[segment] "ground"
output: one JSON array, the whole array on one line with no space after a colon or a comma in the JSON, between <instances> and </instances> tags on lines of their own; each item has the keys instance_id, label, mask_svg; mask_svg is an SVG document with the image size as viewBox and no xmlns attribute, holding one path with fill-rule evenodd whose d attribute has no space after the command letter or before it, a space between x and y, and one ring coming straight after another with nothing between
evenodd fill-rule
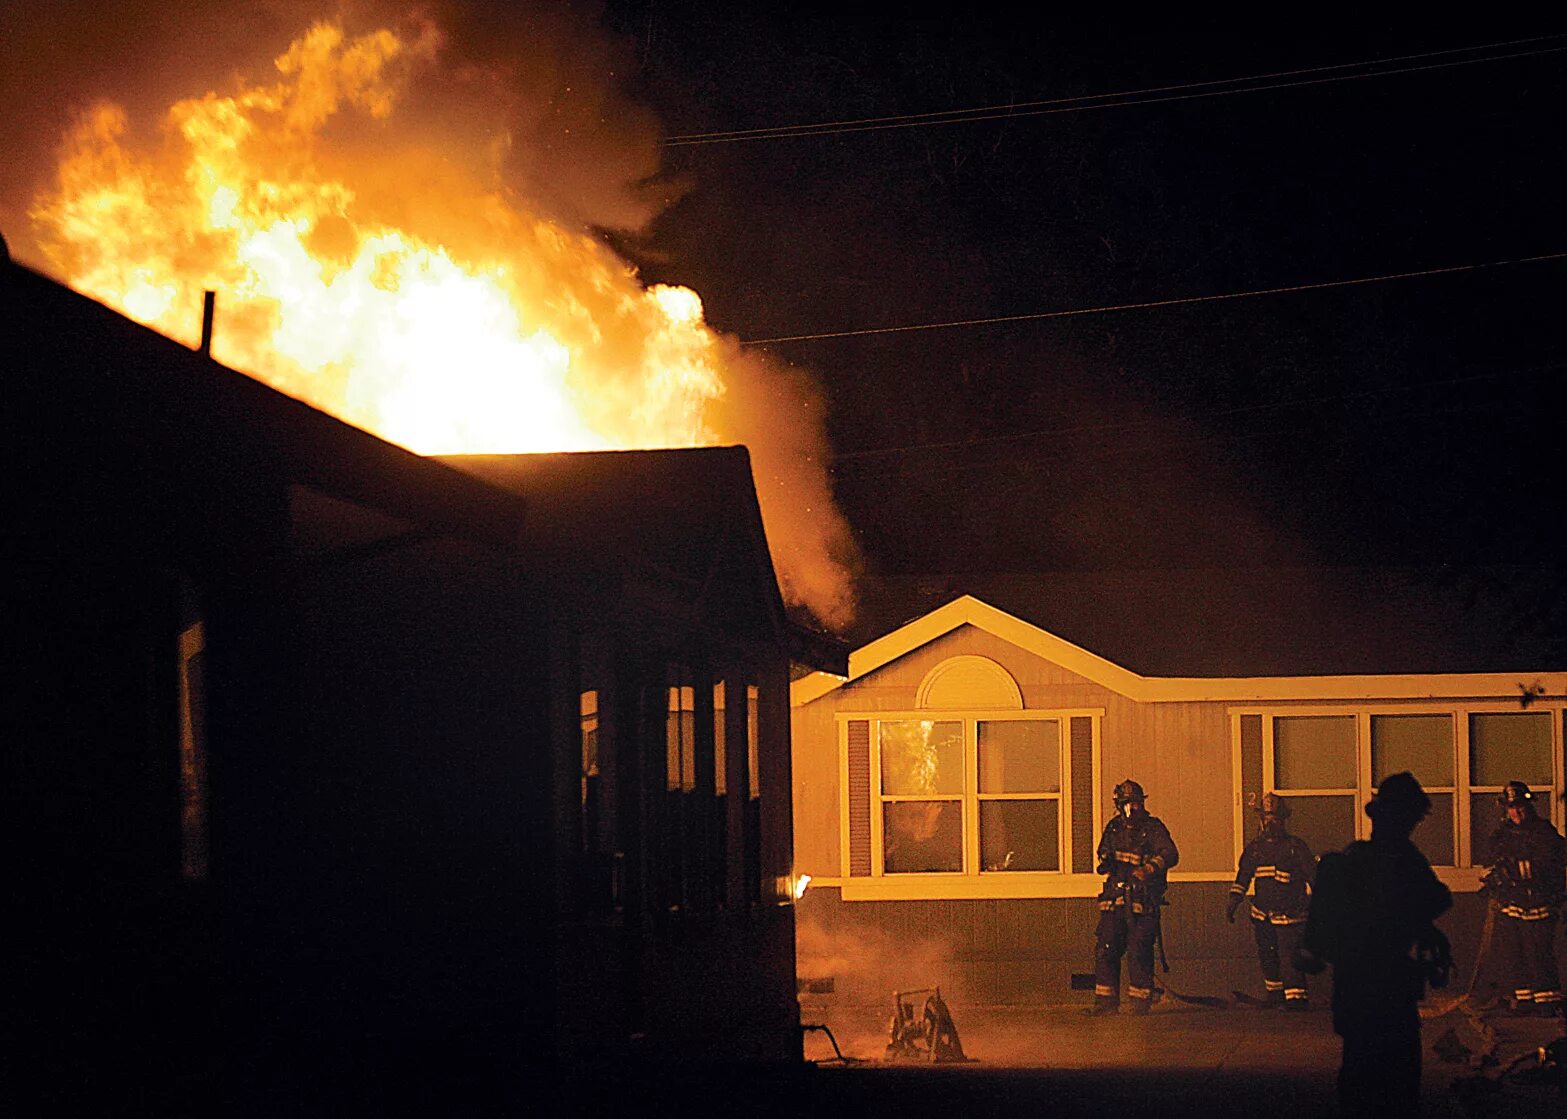
<instances>
[{"instance_id":1,"label":"ground","mask_svg":"<svg viewBox=\"0 0 1567 1119\"><path fill-rule=\"evenodd\" d=\"M1339 1046L1325 1008L1297 1014L1240 1007L1220 1009L1163 1002L1148 1017L1085 1018L1077 1006L1040 1008L950 1008L968 1063L934 1065L884 1059L891 1004L886 1011L835 1009L825 1022L833 1033L806 1032L806 1057L816 1063L793 1081L781 1079L776 1088L811 1106L797 1113L867 1114L984 1115L1103 1115L1125 1110L1143 1115L1331 1115ZM1559 1108L1559 1088L1528 1079L1532 1056L1503 1082L1495 1072L1562 1034L1560 1021L1495 1017L1476 1019L1455 1011L1425 1021L1424 1111L1428 1119ZM1496 1064L1478 1081L1472 1055L1486 1047L1486 1029L1493 1031ZM1451 1031L1446 1048L1457 1060L1442 1060L1432 1047ZM837 1062L831 1040L849 1057L863 1060ZM797 1110L781 1095L779 1114Z\"/></svg>"}]
</instances>

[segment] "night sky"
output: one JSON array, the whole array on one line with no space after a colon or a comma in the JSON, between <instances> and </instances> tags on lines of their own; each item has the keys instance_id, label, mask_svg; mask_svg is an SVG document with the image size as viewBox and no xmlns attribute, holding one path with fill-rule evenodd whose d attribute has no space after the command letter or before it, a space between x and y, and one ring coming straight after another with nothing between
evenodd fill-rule
<instances>
[{"instance_id":1,"label":"night sky","mask_svg":"<svg viewBox=\"0 0 1567 1119\"><path fill-rule=\"evenodd\" d=\"M310 19L343 11L355 26L425 8L441 20L454 66L510 64L525 112L508 173L549 214L596 229L652 281L695 288L716 328L747 341L1076 310L1434 270L1562 253L1567 28L1468 11L1453 20L1323 19L1265 28L1201 17L993 15L957 4L934 16L895 6L464 0L172 0L158 7L115 0L87 8L0 4L0 227L25 251L26 207L72 110L93 96L124 97L138 114L262 66ZM1525 567L1567 592L1556 540L1565 505L1559 456L1567 363L1559 333L1567 259L1288 294L976 326L765 343L770 355L814 378L825 396L833 488L859 546L866 587L883 576L1378 566L1463 574ZM906 116L1147 90L1119 104L998 119L714 143L680 142L720 131ZM1536 627L1567 660L1567 593L1530 591Z\"/></svg>"},{"instance_id":2,"label":"night sky","mask_svg":"<svg viewBox=\"0 0 1567 1119\"><path fill-rule=\"evenodd\" d=\"M1564 367L1558 327L1567 260L1296 294L1000 325L770 344L773 354L817 374L829 397L835 485L873 574L1320 564L1554 564L1564 481L1559 462ZM643 236L619 243L651 279L685 282L703 294L711 323L750 340L1202 296L1528 257L1567 250L1561 213L1567 36L1504 47L1383 64L1382 69L1555 49L1522 57L1359 80L1319 81L1335 71L1295 75L1298 87L1003 120L664 147L666 177L685 191ZM655 108L668 136L932 112L1161 87L1453 50L1552 34L1547 26L1352 21L1268 30L1210 22L1066 24L1025 16L979 20L962 4L940 19L808 13L796 5L732 5L716 12L643 0L617 0L608 21L636 47L630 90Z\"/></svg>"}]
</instances>

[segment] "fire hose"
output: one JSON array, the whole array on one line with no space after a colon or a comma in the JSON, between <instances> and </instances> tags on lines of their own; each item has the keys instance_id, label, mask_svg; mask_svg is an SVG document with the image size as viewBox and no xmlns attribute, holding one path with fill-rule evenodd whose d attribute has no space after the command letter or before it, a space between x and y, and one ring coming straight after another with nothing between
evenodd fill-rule
<instances>
[{"instance_id":1,"label":"fire hose","mask_svg":"<svg viewBox=\"0 0 1567 1119\"><path fill-rule=\"evenodd\" d=\"M1183 993L1167 980L1170 968L1167 956L1162 920L1163 899L1154 900L1150 895L1144 894L1145 907L1151 906L1154 914L1154 941L1163 977L1163 990L1178 1000L1186 1003L1217 1008L1226 1008L1229 1004L1224 1000L1216 997ZM1148 890L1145 885L1124 880L1120 885L1122 896L1123 919L1130 925L1133 914L1133 893Z\"/></svg>"}]
</instances>

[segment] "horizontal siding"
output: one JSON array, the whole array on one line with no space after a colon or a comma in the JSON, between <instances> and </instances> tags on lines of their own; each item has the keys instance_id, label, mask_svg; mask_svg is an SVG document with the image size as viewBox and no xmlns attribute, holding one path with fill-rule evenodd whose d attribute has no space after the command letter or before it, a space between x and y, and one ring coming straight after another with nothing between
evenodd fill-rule
<instances>
[{"instance_id":1,"label":"horizontal siding","mask_svg":"<svg viewBox=\"0 0 1567 1119\"><path fill-rule=\"evenodd\" d=\"M984 655L1003 666L1020 685L1027 709L1103 708L1101 790L1103 815L1109 817L1109 792L1122 778L1133 777L1146 787L1150 810L1167 822L1181 852L1181 870L1224 874L1233 870L1233 778L1228 709L1225 703L1140 704L980 630L965 625L803 708L797 712L823 708L868 712L913 709L919 684L931 669L950 657L962 654Z\"/></svg>"},{"instance_id":2,"label":"horizontal siding","mask_svg":"<svg viewBox=\"0 0 1567 1119\"><path fill-rule=\"evenodd\" d=\"M1092 899L845 903L832 888L810 890L797 908L799 975L834 979L833 999L844 1005L883 1006L895 990L939 984L961 1031L965 1006L1086 1004L1092 995L1071 989L1071 975L1092 971L1097 910ZM1170 974L1156 971L1156 979L1186 993L1227 998L1234 989L1261 995L1262 983L1249 923L1226 924L1224 911L1228 888L1225 883L1173 884L1164 920ZM1450 939L1461 967L1453 987L1468 983L1484 918L1484 895L1459 894L1452 910L1437 923ZM1311 997L1318 1007L1328 1004L1330 974L1310 979ZM1558 940L1558 958L1567 957L1567 948Z\"/></svg>"}]
</instances>

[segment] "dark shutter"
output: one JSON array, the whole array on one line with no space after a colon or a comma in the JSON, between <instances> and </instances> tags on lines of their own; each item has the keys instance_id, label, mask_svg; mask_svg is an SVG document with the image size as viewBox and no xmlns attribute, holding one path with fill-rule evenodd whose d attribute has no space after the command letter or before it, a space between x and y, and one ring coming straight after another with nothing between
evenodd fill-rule
<instances>
[{"instance_id":1,"label":"dark shutter","mask_svg":"<svg viewBox=\"0 0 1567 1119\"><path fill-rule=\"evenodd\" d=\"M1091 873L1094 868L1095 839L1093 830L1092 717L1083 716L1070 718L1071 797L1072 803L1071 836L1072 872L1077 873Z\"/></svg>"},{"instance_id":2,"label":"dark shutter","mask_svg":"<svg viewBox=\"0 0 1567 1119\"><path fill-rule=\"evenodd\" d=\"M1254 811L1262 794L1262 734L1263 728L1261 715L1241 715L1240 720L1241 774L1242 787L1241 808L1243 820L1243 837L1247 842L1260 831L1260 819Z\"/></svg>"},{"instance_id":3,"label":"dark shutter","mask_svg":"<svg viewBox=\"0 0 1567 1119\"><path fill-rule=\"evenodd\" d=\"M849 872L851 876L869 876L871 872L871 821L870 724L868 720L851 720L847 726L848 771L849 855Z\"/></svg>"}]
</instances>

